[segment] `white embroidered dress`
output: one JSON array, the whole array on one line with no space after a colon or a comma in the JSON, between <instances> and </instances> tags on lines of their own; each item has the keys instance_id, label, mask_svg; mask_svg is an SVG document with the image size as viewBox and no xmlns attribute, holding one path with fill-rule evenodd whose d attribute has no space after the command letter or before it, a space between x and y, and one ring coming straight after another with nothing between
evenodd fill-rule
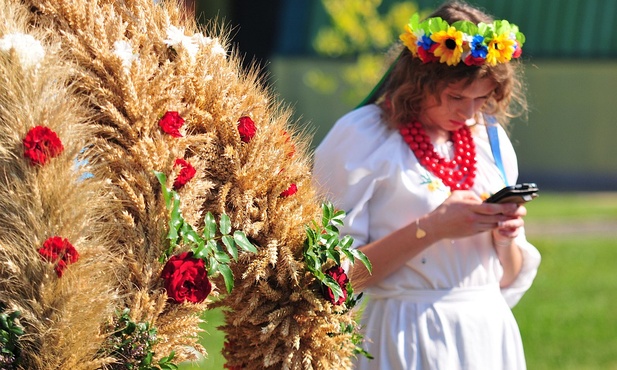
<instances>
[{"instance_id":1,"label":"white embroidered dress","mask_svg":"<svg viewBox=\"0 0 617 370\"><path fill-rule=\"evenodd\" d=\"M360 355L355 368L389 370L418 369L454 370L459 369L488 370L525 369L525 360L519 330L510 308L516 304L532 283L540 262L540 255L521 233L517 241L523 252L523 268L515 282L506 289L499 289L499 282L503 271L493 247L490 231L470 237L453 240L443 240L431 246L381 282L366 289L364 298L367 302L362 321L366 350L376 358L371 361ZM335 205L348 213L341 234L352 235L356 247L384 237L432 211L449 196L449 189L438 179L421 166L398 132L381 123L380 110L376 105L368 105L347 114L338 121L316 150L314 174L317 185L323 189ZM494 193L504 186L504 181L494 161L485 126L476 124L472 129L476 146L477 175L473 189L478 195ZM499 127L501 154L509 183L515 183L518 174L516 156L505 131ZM443 155L452 150L445 145L435 148Z\"/></svg>"}]
</instances>

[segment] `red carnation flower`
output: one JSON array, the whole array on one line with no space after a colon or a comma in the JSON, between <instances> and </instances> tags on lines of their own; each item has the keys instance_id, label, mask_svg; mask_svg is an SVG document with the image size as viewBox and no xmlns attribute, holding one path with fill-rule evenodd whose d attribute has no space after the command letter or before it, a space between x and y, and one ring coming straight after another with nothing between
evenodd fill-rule
<instances>
[{"instance_id":1,"label":"red carnation flower","mask_svg":"<svg viewBox=\"0 0 617 370\"><path fill-rule=\"evenodd\" d=\"M187 301L194 303L199 303L204 301L211 291L212 287L207 275L204 260L193 258L193 252L186 252L173 256L167 261L160 276L165 280L164 285L170 300L180 303Z\"/></svg>"},{"instance_id":2,"label":"red carnation flower","mask_svg":"<svg viewBox=\"0 0 617 370\"><path fill-rule=\"evenodd\" d=\"M29 159L32 165L43 165L47 163L50 158L57 157L64 149L63 145L56 133L49 128L44 126L36 126L29 131L23 139L24 151L24 156Z\"/></svg>"},{"instance_id":3,"label":"red carnation flower","mask_svg":"<svg viewBox=\"0 0 617 370\"><path fill-rule=\"evenodd\" d=\"M247 116L242 116L238 121L238 129L240 137L243 142L247 143L255 136L256 132L256 127L254 122L251 118Z\"/></svg>"},{"instance_id":4,"label":"red carnation flower","mask_svg":"<svg viewBox=\"0 0 617 370\"><path fill-rule=\"evenodd\" d=\"M58 236L54 236L49 238L44 242L42 247L37 250L44 260L57 264L54 267L58 277L62 277L64 271L68 265L76 262L79 258L79 253L67 239Z\"/></svg>"},{"instance_id":5,"label":"red carnation flower","mask_svg":"<svg viewBox=\"0 0 617 370\"><path fill-rule=\"evenodd\" d=\"M287 190L283 191L280 195L280 197L284 197L285 198L295 194L295 192L296 194L298 189L296 184L295 183L291 183L293 184L290 184Z\"/></svg>"},{"instance_id":6,"label":"red carnation flower","mask_svg":"<svg viewBox=\"0 0 617 370\"><path fill-rule=\"evenodd\" d=\"M174 111L167 111L159 121L159 125L164 132L174 137L183 137L179 130L183 125L185 121L179 114L178 112Z\"/></svg>"},{"instance_id":7,"label":"red carnation flower","mask_svg":"<svg viewBox=\"0 0 617 370\"><path fill-rule=\"evenodd\" d=\"M349 281L348 277L345 272L343 268L339 266L334 266L326 271L325 273L333 278L338 284L341 288L343 292L343 296L339 297L335 302L334 294L330 287L324 286L324 294L327 299L334 305L341 305L346 301L347 297L347 293L346 286Z\"/></svg>"},{"instance_id":8,"label":"red carnation flower","mask_svg":"<svg viewBox=\"0 0 617 370\"><path fill-rule=\"evenodd\" d=\"M183 159L179 158L175 162L174 166L180 166L181 168L179 173L177 177L174 182L173 187L175 191L181 188L189 181L195 176L196 172L195 168L187 161Z\"/></svg>"}]
</instances>

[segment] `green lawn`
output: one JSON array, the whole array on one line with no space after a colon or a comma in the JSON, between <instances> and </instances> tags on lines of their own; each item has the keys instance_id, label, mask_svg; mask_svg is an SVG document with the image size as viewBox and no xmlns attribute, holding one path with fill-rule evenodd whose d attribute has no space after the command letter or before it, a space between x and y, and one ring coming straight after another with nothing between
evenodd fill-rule
<instances>
[{"instance_id":1,"label":"green lawn","mask_svg":"<svg viewBox=\"0 0 617 370\"><path fill-rule=\"evenodd\" d=\"M568 370L617 369L617 271L615 267L617 259L617 238L613 235L592 234L578 235L568 230L562 234L543 235L539 232L527 237L541 252L543 260L534 284L513 311L519 323L524 343L529 370L553 369ZM562 222L570 227L579 223L600 223L617 226L617 194L554 193L542 195L527 206L529 214L525 221L529 224L557 223Z\"/></svg>"},{"instance_id":2,"label":"green lawn","mask_svg":"<svg viewBox=\"0 0 617 370\"><path fill-rule=\"evenodd\" d=\"M571 232L546 235L537 232L527 237L541 252L543 260L533 286L513 310L519 324L524 342L529 370L597 370L617 370L617 258L617 240L609 235L576 235ZM542 193L538 199L527 205L529 214L526 220L527 224L535 224L537 230L543 230L537 226L546 223L554 224L562 222L570 227L578 222L614 223L617 228L617 194L551 193ZM182 364L181 370L218 370L223 368L224 361L219 352L222 347L223 335L214 328L223 320L220 310L206 313L207 329L203 342L209 352L209 358L198 364Z\"/></svg>"},{"instance_id":3,"label":"green lawn","mask_svg":"<svg viewBox=\"0 0 617 370\"><path fill-rule=\"evenodd\" d=\"M524 343L529 369L539 370L546 369L574 370L595 369L617 369L617 279L615 264L617 260L616 240L599 237L566 238L538 239L533 241L542 254L543 260L536 279L532 287L514 309L514 313L519 323Z\"/></svg>"}]
</instances>

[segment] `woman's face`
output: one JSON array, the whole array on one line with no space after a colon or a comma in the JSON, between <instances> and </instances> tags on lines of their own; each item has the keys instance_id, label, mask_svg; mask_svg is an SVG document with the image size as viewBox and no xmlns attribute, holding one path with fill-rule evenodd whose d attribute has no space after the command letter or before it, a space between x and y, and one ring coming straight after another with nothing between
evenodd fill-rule
<instances>
[{"instance_id":1,"label":"woman's face","mask_svg":"<svg viewBox=\"0 0 617 370\"><path fill-rule=\"evenodd\" d=\"M475 123L475 117L487 100L491 95L496 87L496 83L488 78L483 78L474 81L468 84L463 80L449 85L439 94L440 99L433 95L428 96L425 102L421 113L419 117L420 122L423 123L428 132L437 134L445 132L455 131L467 124L468 125Z\"/></svg>"}]
</instances>

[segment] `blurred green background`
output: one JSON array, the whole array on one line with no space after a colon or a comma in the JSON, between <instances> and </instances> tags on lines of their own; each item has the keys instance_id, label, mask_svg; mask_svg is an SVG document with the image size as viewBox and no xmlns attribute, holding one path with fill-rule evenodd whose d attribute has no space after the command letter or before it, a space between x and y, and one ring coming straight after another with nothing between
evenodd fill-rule
<instances>
[{"instance_id":1,"label":"blurred green background","mask_svg":"<svg viewBox=\"0 0 617 370\"><path fill-rule=\"evenodd\" d=\"M511 135L518 154L522 181L536 182L544 190L571 191L617 191L617 147L614 143L617 133L617 98L614 90L617 85L617 0L467 0L498 18L505 18L518 25L528 38L523 48L530 112L526 121L517 120L513 122ZM405 2L394 0L210 0L197 3L197 17L203 22L216 18L232 27L234 45L245 56L246 66L255 61L261 64L270 87L283 101L293 107L299 124L313 132L313 146L317 145L336 120L359 103L380 78L385 67L380 63L387 48L398 36L411 13L417 10L425 14L438 6L442 1L428 0Z\"/></svg>"},{"instance_id":2,"label":"blurred green background","mask_svg":"<svg viewBox=\"0 0 617 370\"><path fill-rule=\"evenodd\" d=\"M504 18L518 25L527 37L524 52L530 109L528 119L513 121L511 136L519 157L520 181L538 182L543 194L528 206L528 237L542 253L543 261L534 285L514 310L522 332L529 369L617 369L617 275L614 267L617 256L617 146L614 142L617 135L617 0L467 0L499 19ZM371 89L383 73L383 57L388 45L396 40L411 11L429 12L442 2L435 0L404 1L385 0L196 0L196 17L205 24L215 19L231 27L234 45L244 57L247 68L255 63L261 66L266 83L281 100L293 108L298 125L311 133L314 148L339 117L354 107ZM184 364L182 369L222 369L224 361L219 352L225 338L215 329L222 319L222 312L214 310L206 313L204 343L210 352L210 358L197 364Z\"/></svg>"}]
</instances>

